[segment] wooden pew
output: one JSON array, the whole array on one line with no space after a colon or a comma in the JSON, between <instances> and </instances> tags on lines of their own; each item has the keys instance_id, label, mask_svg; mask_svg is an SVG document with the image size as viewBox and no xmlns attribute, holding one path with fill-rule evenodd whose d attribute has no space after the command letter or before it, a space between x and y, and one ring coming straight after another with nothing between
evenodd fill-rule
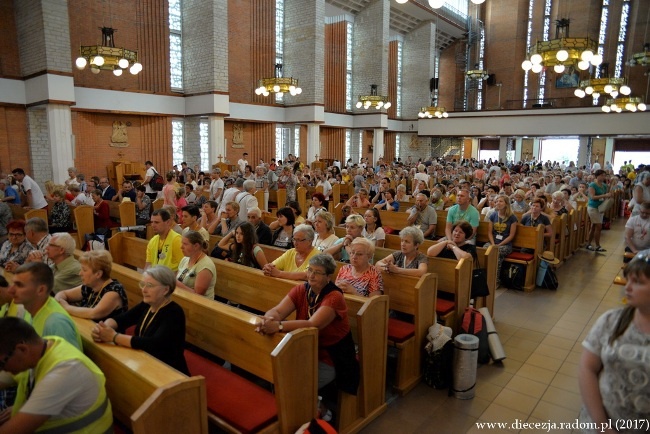
<instances>
[{"instance_id":1,"label":"wooden pew","mask_svg":"<svg viewBox=\"0 0 650 434\"><path fill-rule=\"evenodd\" d=\"M386 410L385 397L385 382L387 338L388 297L364 298L345 294L351 320L356 332L356 340L360 347L361 381L360 392L357 397L345 394L341 395L340 428L345 432L356 432ZM284 279L268 278L260 271L225 261L215 260L219 284L215 286L215 294L234 302L242 304L261 311L266 311L278 304L289 290L299 282ZM144 262L138 259L146 248L146 241L120 233L109 240L112 251L117 249L121 252L137 253L114 256L114 263L143 268ZM118 280L127 286L134 288L131 292L127 291L130 305L139 301L141 297L137 284L140 278L139 274L133 270L128 270ZM119 270L125 269L120 266Z\"/></svg>"},{"instance_id":2,"label":"wooden pew","mask_svg":"<svg viewBox=\"0 0 650 434\"><path fill-rule=\"evenodd\" d=\"M155 433L177 433L181 432L208 433L205 380L202 376L188 377L143 351L107 344L99 344L93 341L91 331L95 323L89 319L73 318L82 337L85 354L94 361L106 376L106 388L111 404L114 416L136 434Z\"/></svg>"},{"instance_id":3,"label":"wooden pew","mask_svg":"<svg viewBox=\"0 0 650 434\"><path fill-rule=\"evenodd\" d=\"M74 221L76 222L77 234L77 248L83 248L85 241L85 235L94 233L95 230L94 225L94 220L93 207L89 205L80 205L73 208Z\"/></svg>"},{"instance_id":4,"label":"wooden pew","mask_svg":"<svg viewBox=\"0 0 650 434\"><path fill-rule=\"evenodd\" d=\"M525 248L531 250L533 253L524 253L516 251L504 258L504 263L507 262L517 263L526 265L526 277L524 287L524 291L528 292L533 290L536 285L536 276L538 264L538 257L543 251L544 232L541 224L536 227L525 226L518 224L517 232L513 241L513 246L518 249Z\"/></svg>"},{"instance_id":5,"label":"wooden pew","mask_svg":"<svg viewBox=\"0 0 650 434\"><path fill-rule=\"evenodd\" d=\"M185 291L177 290L172 297L184 309L186 318L186 341L247 371L273 384L277 411L277 419L261 431L267 433L293 433L305 422L316 416L317 362L317 329L307 328L289 333L264 336L255 332L254 324L258 320L257 316L233 307ZM142 275L136 271L115 263L110 276L121 282L125 287L130 306L140 302L142 297L138 284ZM231 432L238 432L230 418L245 416L220 414L212 408L208 416L210 420L222 429ZM215 387L207 382L208 406L214 393L222 400L238 392ZM133 237L124 237L129 241L144 241Z\"/></svg>"}]
</instances>

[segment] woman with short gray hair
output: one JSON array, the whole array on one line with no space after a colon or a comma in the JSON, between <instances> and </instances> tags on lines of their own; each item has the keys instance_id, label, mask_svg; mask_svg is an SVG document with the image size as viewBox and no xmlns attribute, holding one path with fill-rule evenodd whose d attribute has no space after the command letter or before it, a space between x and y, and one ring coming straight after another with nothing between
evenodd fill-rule
<instances>
[{"instance_id":1,"label":"woman with short gray hair","mask_svg":"<svg viewBox=\"0 0 650 434\"><path fill-rule=\"evenodd\" d=\"M401 240L400 247L400 251L395 252L380 261L375 265L378 270L391 273L420 277L428 271L428 260L427 256L417 250L424 240L423 232L417 227L413 226L408 226L401 230L399 235Z\"/></svg>"},{"instance_id":2,"label":"woman with short gray hair","mask_svg":"<svg viewBox=\"0 0 650 434\"><path fill-rule=\"evenodd\" d=\"M327 211L321 210L316 213L313 221L316 236L312 243L315 248L322 252L339 239L334 233L334 227L335 223L333 215Z\"/></svg>"},{"instance_id":3,"label":"woman with short gray hair","mask_svg":"<svg viewBox=\"0 0 650 434\"><path fill-rule=\"evenodd\" d=\"M256 324L256 330L262 334L284 333L307 327L315 327L319 330L318 349L318 388L320 389L335 380L338 387L345 392L356 395L359 383L359 366L357 361L343 292L330 280L336 266L332 256L325 254L319 254L311 257L306 273L308 277L307 282L301 283L291 289L289 293L278 305L266 312L260 323ZM295 320L284 320L295 311ZM327 414L327 409L321 409L322 414Z\"/></svg>"}]
</instances>

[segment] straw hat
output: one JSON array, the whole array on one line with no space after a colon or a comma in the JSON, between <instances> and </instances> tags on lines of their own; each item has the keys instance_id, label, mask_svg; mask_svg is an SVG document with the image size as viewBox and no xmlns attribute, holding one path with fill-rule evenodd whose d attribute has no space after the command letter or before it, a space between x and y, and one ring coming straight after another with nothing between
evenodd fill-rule
<instances>
[{"instance_id":1,"label":"straw hat","mask_svg":"<svg viewBox=\"0 0 650 434\"><path fill-rule=\"evenodd\" d=\"M559 259L555 258L554 253L551 251L545 251L540 255L538 255L539 259L540 259L549 263L553 264L557 264L560 262Z\"/></svg>"}]
</instances>

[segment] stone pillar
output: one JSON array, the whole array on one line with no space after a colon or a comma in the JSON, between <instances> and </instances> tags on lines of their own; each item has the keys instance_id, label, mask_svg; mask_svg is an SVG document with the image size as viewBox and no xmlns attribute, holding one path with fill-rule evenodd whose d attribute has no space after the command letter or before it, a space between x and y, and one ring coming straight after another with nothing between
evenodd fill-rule
<instances>
[{"instance_id":1,"label":"stone pillar","mask_svg":"<svg viewBox=\"0 0 650 434\"><path fill-rule=\"evenodd\" d=\"M499 142L499 160L505 163L506 163L507 159L507 146L508 138L506 137L500 137Z\"/></svg>"},{"instance_id":2,"label":"stone pillar","mask_svg":"<svg viewBox=\"0 0 650 434\"><path fill-rule=\"evenodd\" d=\"M305 164L309 164L316 159L316 155L319 155L319 159L322 154L320 148L320 129L319 124L309 123L307 126L307 145L306 160Z\"/></svg>"},{"instance_id":3,"label":"stone pillar","mask_svg":"<svg viewBox=\"0 0 650 434\"><path fill-rule=\"evenodd\" d=\"M384 129L379 128L375 128L373 132L373 159L370 163L373 167L375 166L380 157L384 157L385 152L384 135Z\"/></svg>"},{"instance_id":4,"label":"stone pillar","mask_svg":"<svg viewBox=\"0 0 650 434\"><path fill-rule=\"evenodd\" d=\"M50 137L48 127L48 114L46 106L35 106L27 109L27 114L29 138L29 148L31 164L31 168L24 168L30 176L42 185L46 181L51 179L54 180L52 162L52 154L50 146Z\"/></svg>"},{"instance_id":5,"label":"stone pillar","mask_svg":"<svg viewBox=\"0 0 650 434\"><path fill-rule=\"evenodd\" d=\"M285 94L284 105L301 104L324 104L324 87L325 17L325 0L284 0L284 6L285 28L284 37L283 70L284 76L297 78L303 91L301 95L294 97Z\"/></svg>"},{"instance_id":6,"label":"stone pillar","mask_svg":"<svg viewBox=\"0 0 650 434\"><path fill-rule=\"evenodd\" d=\"M369 95L372 83L378 86L378 94L387 96L388 82L388 45L390 33L389 27L390 9L390 1L382 1L369 2L367 7L359 12L355 18L353 40L353 68L354 72L352 90L354 104L359 95ZM354 112L368 112L363 108L357 109L355 105Z\"/></svg>"},{"instance_id":7,"label":"stone pillar","mask_svg":"<svg viewBox=\"0 0 650 434\"><path fill-rule=\"evenodd\" d=\"M225 136L225 127L224 118L220 116L209 116L208 119L209 143L209 157L210 167L219 162L218 156L220 155L224 158L220 161L225 162L226 151Z\"/></svg>"},{"instance_id":8,"label":"stone pillar","mask_svg":"<svg viewBox=\"0 0 650 434\"><path fill-rule=\"evenodd\" d=\"M607 137L605 142L604 163L609 162L613 165L614 155L614 138L610 137ZM603 170L605 167L603 163L603 165ZM614 173L616 173L616 170L614 170Z\"/></svg>"},{"instance_id":9,"label":"stone pillar","mask_svg":"<svg viewBox=\"0 0 650 434\"><path fill-rule=\"evenodd\" d=\"M522 155L522 142L523 138L519 137L515 139L515 153L514 162L516 163L520 161L521 161Z\"/></svg>"},{"instance_id":10,"label":"stone pillar","mask_svg":"<svg viewBox=\"0 0 650 434\"><path fill-rule=\"evenodd\" d=\"M405 85L402 88L402 113L405 118L409 118L418 113L421 107L430 105L430 79L434 77L435 71L435 58L438 51L436 45L436 28L434 24L429 22L421 25L405 36L403 46L402 80Z\"/></svg>"},{"instance_id":11,"label":"stone pillar","mask_svg":"<svg viewBox=\"0 0 650 434\"><path fill-rule=\"evenodd\" d=\"M184 144L183 148L184 160L188 163L188 167L192 168L196 164L201 165L200 126L200 117L186 117L184 120Z\"/></svg>"},{"instance_id":12,"label":"stone pillar","mask_svg":"<svg viewBox=\"0 0 650 434\"><path fill-rule=\"evenodd\" d=\"M588 164L589 160L588 150L589 136L579 136L579 140L578 159L577 166L580 167Z\"/></svg>"},{"instance_id":13,"label":"stone pillar","mask_svg":"<svg viewBox=\"0 0 650 434\"><path fill-rule=\"evenodd\" d=\"M533 150L532 148L533 154L533 160L536 161L539 159L540 143L540 139L538 138L533 138Z\"/></svg>"},{"instance_id":14,"label":"stone pillar","mask_svg":"<svg viewBox=\"0 0 650 434\"><path fill-rule=\"evenodd\" d=\"M472 150L471 157L477 159L478 161L479 157L479 152L480 144L479 139L475 138L471 139Z\"/></svg>"},{"instance_id":15,"label":"stone pillar","mask_svg":"<svg viewBox=\"0 0 650 434\"><path fill-rule=\"evenodd\" d=\"M215 91L228 92L228 0L214 0L210 1L198 0L183 0L182 4L183 52L183 80L184 90L186 94Z\"/></svg>"},{"instance_id":16,"label":"stone pillar","mask_svg":"<svg viewBox=\"0 0 650 434\"><path fill-rule=\"evenodd\" d=\"M74 160L73 151L71 119L71 111L68 105L49 104L46 106L47 124L50 150L51 178L56 184L63 184L68 177L67 170L71 165ZM31 161L35 174L41 175L41 169L37 168L35 159ZM47 172L47 167L43 167L43 171ZM48 178L44 178L43 182Z\"/></svg>"}]
</instances>

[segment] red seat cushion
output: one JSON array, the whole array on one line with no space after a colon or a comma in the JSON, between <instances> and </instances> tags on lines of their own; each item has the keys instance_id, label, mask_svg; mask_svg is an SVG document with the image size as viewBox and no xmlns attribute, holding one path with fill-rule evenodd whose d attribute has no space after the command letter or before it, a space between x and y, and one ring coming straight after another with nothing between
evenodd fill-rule
<instances>
[{"instance_id":1,"label":"red seat cushion","mask_svg":"<svg viewBox=\"0 0 650 434\"><path fill-rule=\"evenodd\" d=\"M186 349L185 356L189 370L192 375L201 375L205 377L207 396L207 402L208 410L217 415L242 432L249 433L257 432L277 419L277 409L275 397L272 393L207 359Z\"/></svg>"},{"instance_id":2,"label":"red seat cushion","mask_svg":"<svg viewBox=\"0 0 650 434\"><path fill-rule=\"evenodd\" d=\"M511 259L525 261L531 261L534 259L534 255L530 253L517 252L513 252L505 257L507 258L505 259Z\"/></svg>"},{"instance_id":3,"label":"red seat cushion","mask_svg":"<svg viewBox=\"0 0 650 434\"><path fill-rule=\"evenodd\" d=\"M440 298L437 298L436 303L436 311L437 315L443 315L455 309L455 302L453 301Z\"/></svg>"},{"instance_id":4,"label":"red seat cushion","mask_svg":"<svg viewBox=\"0 0 650 434\"><path fill-rule=\"evenodd\" d=\"M409 323L399 320L393 318L389 318L388 327L388 339L392 341L400 343L405 341L412 337L415 333L415 329L414 324Z\"/></svg>"}]
</instances>

